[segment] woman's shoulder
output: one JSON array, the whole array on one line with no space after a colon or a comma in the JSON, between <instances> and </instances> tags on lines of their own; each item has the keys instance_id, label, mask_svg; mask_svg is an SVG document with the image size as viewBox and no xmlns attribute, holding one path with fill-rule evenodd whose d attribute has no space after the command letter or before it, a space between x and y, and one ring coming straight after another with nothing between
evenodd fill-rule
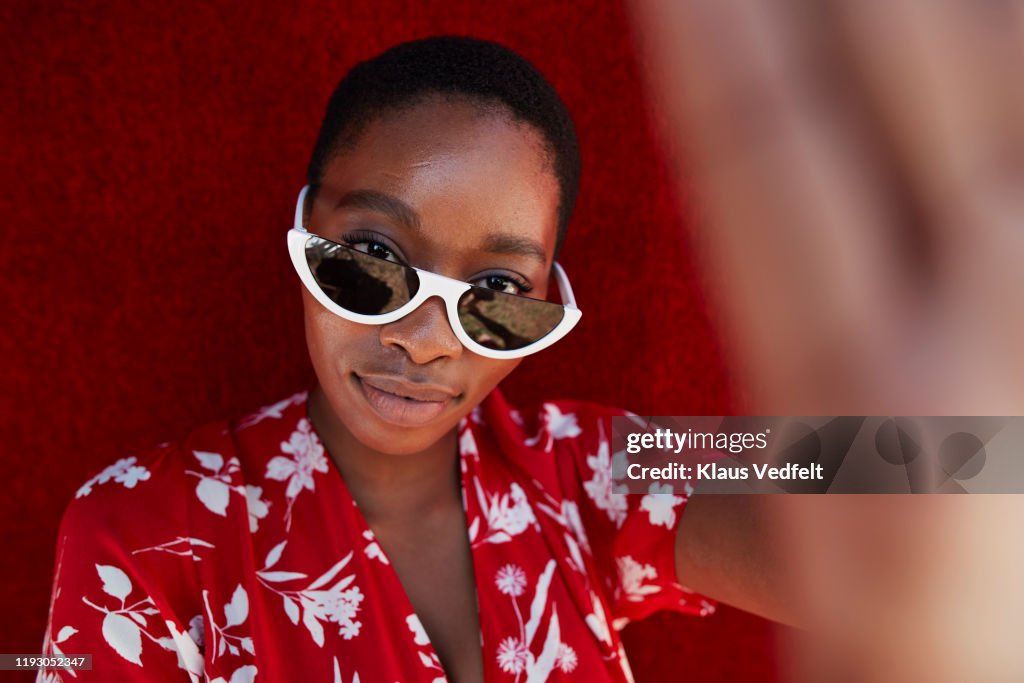
<instances>
[{"instance_id":1,"label":"woman's shoulder","mask_svg":"<svg viewBox=\"0 0 1024 683\"><path fill-rule=\"evenodd\" d=\"M301 392L235 418L212 421L191 430L178 440L164 443L138 453L121 456L84 482L76 491L65 513L64 524L129 530L132 526L147 529L167 522L188 517L188 505L195 501L223 517L233 490L244 492L247 481L259 477L268 460L281 452L282 443L308 423L305 410L306 392Z\"/></svg>"},{"instance_id":2,"label":"woman's shoulder","mask_svg":"<svg viewBox=\"0 0 1024 683\"><path fill-rule=\"evenodd\" d=\"M187 439L163 443L147 450L117 458L83 483L76 491L65 511L62 522L63 534L87 533L91 535L109 533L123 539L148 536L153 528L176 527L178 521L186 518L185 506L190 468L185 443L197 435L214 433L225 426L226 421L193 431Z\"/></svg>"}]
</instances>

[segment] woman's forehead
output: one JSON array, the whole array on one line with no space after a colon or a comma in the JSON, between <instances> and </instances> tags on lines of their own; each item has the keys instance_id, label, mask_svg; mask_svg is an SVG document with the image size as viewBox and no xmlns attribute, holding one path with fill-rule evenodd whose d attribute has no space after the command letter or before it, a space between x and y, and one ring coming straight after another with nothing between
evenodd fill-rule
<instances>
[{"instance_id":1,"label":"woman's forehead","mask_svg":"<svg viewBox=\"0 0 1024 683\"><path fill-rule=\"evenodd\" d=\"M328 166L324 174L326 179L338 157L369 157L378 162L412 165L434 161L433 157L487 155L499 154L508 162L523 162L521 166L512 170L526 170L538 174L548 174L557 182L552 155L543 135L531 124L518 120L506 107L460 96L447 97L429 96L411 104L384 110L361 125L358 133Z\"/></svg>"},{"instance_id":2,"label":"woman's forehead","mask_svg":"<svg viewBox=\"0 0 1024 683\"><path fill-rule=\"evenodd\" d=\"M532 126L516 121L507 113L470 102L433 99L414 106L388 112L367 124L353 145L339 152L326 167L322 184L325 196L368 214L377 212L394 219L404 217L428 239L443 240L453 247L474 248L483 244L524 245L531 241L542 246L550 262L556 238L558 217L559 187L543 137Z\"/></svg>"}]
</instances>

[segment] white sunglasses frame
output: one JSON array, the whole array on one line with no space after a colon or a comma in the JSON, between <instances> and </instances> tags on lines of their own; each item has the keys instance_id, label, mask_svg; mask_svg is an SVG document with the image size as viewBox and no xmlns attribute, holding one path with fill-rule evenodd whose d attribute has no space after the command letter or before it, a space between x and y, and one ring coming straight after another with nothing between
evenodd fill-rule
<instances>
[{"instance_id":1,"label":"white sunglasses frame","mask_svg":"<svg viewBox=\"0 0 1024 683\"><path fill-rule=\"evenodd\" d=\"M481 356L496 359L513 359L527 356L547 348L567 335L580 320L582 314L577 305L567 275L556 261L552 268L561 295L564 314L560 322L541 339L520 348L507 350L489 348L474 341L465 331L458 318L458 303L461 296L473 286L468 283L410 266L418 274L420 285L415 295L404 305L390 312L377 315L366 315L348 311L329 298L316 282L305 255L307 241L312 236L319 236L306 230L303 224L305 199L309 189L308 184L300 191L296 205L293 228L288 231L288 248L293 266L305 287L322 306L340 317L353 322L370 325L382 325L397 321L415 310L431 297L438 296L444 301L449 324L453 332L465 348Z\"/></svg>"}]
</instances>

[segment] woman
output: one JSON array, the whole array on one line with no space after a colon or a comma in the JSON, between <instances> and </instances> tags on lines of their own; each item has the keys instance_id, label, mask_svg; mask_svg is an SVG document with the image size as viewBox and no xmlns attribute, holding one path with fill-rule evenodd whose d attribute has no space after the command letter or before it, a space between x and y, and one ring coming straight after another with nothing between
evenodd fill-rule
<instances>
[{"instance_id":1,"label":"woman","mask_svg":"<svg viewBox=\"0 0 1024 683\"><path fill-rule=\"evenodd\" d=\"M290 256L303 284L306 335L318 386L239 420L211 425L146 456L121 460L81 487L61 526L47 653L93 653L93 673L102 680L434 680L631 680L616 628L661 608L706 615L714 604L687 585L766 614L783 614L769 601L747 596L750 581L752 544L739 532L715 538L720 554L706 553L712 521L726 519L736 529L751 528L741 506L719 515L713 502L695 506L680 534L684 497L666 494L631 497L611 493L610 410L582 403L549 403L521 412L509 407L496 387L524 357L567 335L579 316L568 279L556 261L578 188L579 157L571 121L554 91L527 62L498 45L464 38L435 38L402 45L352 69L331 97L289 237ZM64 681L72 673L43 674Z\"/></svg>"}]
</instances>

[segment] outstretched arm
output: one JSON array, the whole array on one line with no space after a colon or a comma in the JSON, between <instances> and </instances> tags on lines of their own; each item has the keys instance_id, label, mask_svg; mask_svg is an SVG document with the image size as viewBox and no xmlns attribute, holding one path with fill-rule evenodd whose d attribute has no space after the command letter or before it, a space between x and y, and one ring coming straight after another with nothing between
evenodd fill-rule
<instances>
[{"instance_id":1,"label":"outstretched arm","mask_svg":"<svg viewBox=\"0 0 1024 683\"><path fill-rule=\"evenodd\" d=\"M771 496L708 494L689 498L677 533L675 550L678 580L685 586L699 593L763 617L792 626L799 626L805 622L784 574L780 549L766 520L772 517L772 508L777 503Z\"/></svg>"},{"instance_id":2,"label":"outstretched arm","mask_svg":"<svg viewBox=\"0 0 1024 683\"><path fill-rule=\"evenodd\" d=\"M714 275L713 297L733 360L753 398L749 411L771 415L1024 415L1024 129L1024 6L1020 2L808 0L765 2L758 0L634 0L641 44L649 51L654 96L668 117L667 133L704 218L695 233ZM809 630L802 662L807 680L827 680L841 666L846 680L1023 680L1020 634L1024 632L1024 533L1024 496L776 496L767 515L751 508L753 501L697 495L684 515L678 549L680 579L694 588L784 621L791 601L777 587L794 586Z\"/></svg>"}]
</instances>

